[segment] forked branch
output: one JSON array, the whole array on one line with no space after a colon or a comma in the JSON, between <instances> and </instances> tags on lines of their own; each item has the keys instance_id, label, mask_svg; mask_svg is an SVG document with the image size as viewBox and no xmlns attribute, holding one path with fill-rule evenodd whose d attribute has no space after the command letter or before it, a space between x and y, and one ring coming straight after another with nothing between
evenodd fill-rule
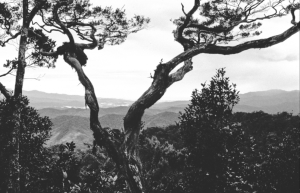
<instances>
[{"instance_id":1,"label":"forked branch","mask_svg":"<svg viewBox=\"0 0 300 193\"><path fill-rule=\"evenodd\" d=\"M3 77L11 73L13 69L14 71L14 68L13 68L12 67L9 71L1 75L0 76L1 77Z\"/></svg>"},{"instance_id":2,"label":"forked branch","mask_svg":"<svg viewBox=\"0 0 300 193\"><path fill-rule=\"evenodd\" d=\"M193 68L192 63L193 65L192 59L187 59L189 60L184 61L184 65L175 72L169 75L169 83L168 87L172 84L179 81L183 79L185 75L186 74L192 70Z\"/></svg>"},{"instance_id":3,"label":"forked branch","mask_svg":"<svg viewBox=\"0 0 300 193\"><path fill-rule=\"evenodd\" d=\"M60 26L63 31L68 37L70 41L71 46L74 46L75 42L73 36L67 27L63 24L59 18L58 13L58 9L63 6L67 6L67 5L72 3L74 1L70 0L68 1L64 0L64 1L59 2L54 6L53 11L53 17L56 23Z\"/></svg>"}]
</instances>

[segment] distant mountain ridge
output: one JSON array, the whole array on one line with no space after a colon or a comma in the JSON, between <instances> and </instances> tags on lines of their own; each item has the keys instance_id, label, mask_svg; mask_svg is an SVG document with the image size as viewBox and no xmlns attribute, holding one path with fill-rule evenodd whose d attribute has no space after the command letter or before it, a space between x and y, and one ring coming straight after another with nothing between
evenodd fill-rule
<instances>
[{"instance_id":1,"label":"distant mountain ridge","mask_svg":"<svg viewBox=\"0 0 300 193\"><path fill-rule=\"evenodd\" d=\"M43 116L49 116L54 124L51 137L47 144L52 145L73 141L76 143L79 148L84 148L83 143L92 143L93 139L92 133L89 127L89 109L85 108L45 108L39 109L39 113ZM299 114L299 91L270 90L270 91L251 92L251 93L240 94L240 100L239 104L235 106L234 111L237 112L250 112L262 110L265 112L274 114L279 112L286 111L295 114ZM143 118L144 128L153 127L162 127L174 124L179 121L178 117L180 111L183 112L185 107L191 102L189 101L174 101L172 102L165 102L157 103L149 109L147 109ZM129 106L114 106L114 103L110 108L100 108L99 113L99 119L102 126L117 129L123 129L123 119L129 108ZM65 95L48 95L43 93L43 99L49 98L50 102L53 100L64 100L59 98ZM41 95L36 95L33 97L29 95L30 102L36 105L35 100ZM77 97L83 97L81 96L71 95L68 100L77 100ZM114 99L105 99L107 103L113 101ZM129 103L130 105L130 101L125 101Z\"/></svg>"},{"instance_id":2,"label":"distant mountain ridge","mask_svg":"<svg viewBox=\"0 0 300 193\"><path fill-rule=\"evenodd\" d=\"M50 138L47 142L47 145L54 145L74 141L79 149L84 149L84 143L92 144L93 140L92 132L89 127L89 117L74 116L66 115L62 115L51 119L53 124L53 127L51 132L52 136ZM165 127L169 125L175 124L178 119L179 113L165 112L161 113L152 116L146 115L143 118L144 128L155 127ZM115 129L123 129L123 115L112 114L108 114L99 118L100 123L103 127L107 127Z\"/></svg>"},{"instance_id":3,"label":"distant mountain ridge","mask_svg":"<svg viewBox=\"0 0 300 193\"><path fill-rule=\"evenodd\" d=\"M39 91L34 90L32 91L23 91L23 94L26 96L30 99L31 106L32 106L38 109L45 108L61 108L65 107L66 108L70 107L81 108L85 108L85 105L84 96L76 95L59 94L53 93L47 93ZM109 107L126 106L131 105L132 101L122 99L104 98L97 98L98 100L99 106L105 108Z\"/></svg>"},{"instance_id":4,"label":"distant mountain ridge","mask_svg":"<svg viewBox=\"0 0 300 193\"><path fill-rule=\"evenodd\" d=\"M251 92L239 95L240 97L240 102L234 108L234 112L250 112L262 110L264 112L273 114L284 111L295 114L299 114L299 90L290 91L276 90L265 91ZM84 97L75 95L49 94L37 91L27 91L23 93L28 96L30 100L30 105L39 109L42 115L46 115L50 117L53 117L61 115L76 115L85 117L89 116L89 112L87 108L77 104L83 104ZM99 117L109 114L125 115L129 108L129 106L133 102L128 100L103 98L98 98L100 105ZM184 110L191 101L174 101L172 102L158 102L149 109L147 109L145 114L152 115L164 112L173 112L177 113ZM72 108L78 106L82 107L84 108ZM66 106L70 106L71 108L67 108ZM83 100L80 103L79 100Z\"/></svg>"}]
</instances>

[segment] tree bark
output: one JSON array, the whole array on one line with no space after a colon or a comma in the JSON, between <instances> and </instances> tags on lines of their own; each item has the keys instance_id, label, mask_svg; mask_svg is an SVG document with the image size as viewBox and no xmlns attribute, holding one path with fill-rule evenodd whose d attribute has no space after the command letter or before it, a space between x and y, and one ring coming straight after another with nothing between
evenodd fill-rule
<instances>
[{"instance_id":1,"label":"tree bark","mask_svg":"<svg viewBox=\"0 0 300 193\"><path fill-rule=\"evenodd\" d=\"M68 37L69 39L69 43L66 43L58 49L56 52L50 53L41 52L42 55L49 56L57 56L63 54L65 62L75 69L78 75L79 80L85 89L85 98L86 104L90 110L90 127L93 132L94 138L97 145L105 148L108 154L113 160L116 164L117 168L119 172L119 179L123 179L127 182L127 186L132 193L139 193L143 192L143 190L139 171L137 163L130 159L125 152L123 146L119 147L116 146L113 141L113 138L107 130L101 127L101 125L98 119L99 106L97 100L92 83L85 74L82 68L82 62L87 62L79 57L85 53L78 53L86 49L93 49L98 46L98 42L95 37L96 28L91 24L85 24L79 23L78 25L90 26L92 29L90 36L91 40L94 41L90 44L76 44L72 35L68 29L60 20L57 11L62 6L66 6L69 2L62 2L56 4L53 10L54 20L61 28Z\"/></svg>"},{"instance_id":2,"label":"tree bark","mask_svg":"<svg viewBox=\"0 0 300 193\"><path fill-rule=\"evenodd\" d=\"M10 99L11 96L9 92L1 82L0 84L0 91L4 96L6 99Z\"/></svg>"},{"instance_id":3,"label":"tree bark","mask_svg":"<svg viewBox=\"0 0 300 193\"><path fill-rule=\"evenodd\" d=\"M19 45L18 56L18 64L16 78L15 84L15 88L14 97L17 98L22 95L22 93L24 78L26 64L25 57L26 59L25 52L26 54L26 49L28 33L29 25L27 20L28 10L28 0L24 0L23 3L23 24L22 28L20 41Z\"/></svg>"},{"instance_id":4,"label":"tree bark","mask_svg":"<svg viewBox=\"0 0 300 193\"><path fill-rule=\"evenodd\" d=\"M137 101L132 104L125 117L124 120L125 137L124 144L126 153L131 157L136 160L140 160L138 156L138 151L136 147L138 143L139 136L142 125L141 121L144 114L145 110L155 104L165 93L168 87L172 85L175 82L179 81L183 78L185 74L192 70L192 62L190 58L184 62L184 65L175 72L169 76L171 70L169 66L161 63L157 67L153 79L154 79L151 85Z\"/></svg>"},{"instance_id":5,"label":"tree bark","mask_svg":"<svg viewBox=\"0 0 300 193\"><path fill-rule=\"evenodd\" d=\"M83 70L81 65L74 54L66 51L64 55L64 59L69 65L75 69L78 75L79 80L85 89L85 100L90 110L90 127L93 132L94 138L96 142L100 147L104 147L109 155L113 160L115 162L120 174L119 178L125 178L125 180L132 193L139 193L143 192L141 180L139 171L138 167L136 163L131 161L129 157L125 154L121 147L118 147L112 142L111 137L107 130L102 128L98 118L99 106L97 100L92 83L85 74Z\"/></svg>"},{"instance_id":6,"label":"tree bark","mask_svg":"<svg viewBox=\"0 0 300 193\"><path fill-rule=\"evenodd\" d=\"M11 148L12 150L9 159L10 160L9 167L8 186L7 193L18 193L22 191L20 188L20 168L21 170L19 153L20 144L19 140L20 136L21 109L19 107L19 99L22 95L23 86L24 82L24 78L26 65L26 50L28 34L30 23L34 17L46 2L45 0L41 0L39 3L38 1L36 5L31 11L29 15L28 10L29 10L28 6L29 6L28 0L23 0L23 19L22 28L20 34L21 35L19 44L18 57L18 63L17 70L16 79L15 83L14 96L10 97L10 101L13 105L12 117L14 124L11 135ZM8 99L8 92L5 94Z\"/></svg>"},{"instance_id":7,"label":"tree bark","mask_svg":"<svg viewBox=\"0 0 300 193\"><path fill-rule=\"evenodd\" d=\"M20 124L21 114L18 103L18 99L22 94L23 84L26 64L25 57L26 48L28 32L28 28L29 28L27 20L28 12L28 0L23 0L23 24L22 28L18 54L18 64L16 77L14 94L13 101L9 101L13 103L12 120L13 118L14 126L12 129L11 136L11 145L10 143L11 153L9 159L9 165L8 188L7 193L20 193L20 165L19 161L20 159L19 151L20 145L19 141L20 135Z\"/></svg>"}]
</instances>

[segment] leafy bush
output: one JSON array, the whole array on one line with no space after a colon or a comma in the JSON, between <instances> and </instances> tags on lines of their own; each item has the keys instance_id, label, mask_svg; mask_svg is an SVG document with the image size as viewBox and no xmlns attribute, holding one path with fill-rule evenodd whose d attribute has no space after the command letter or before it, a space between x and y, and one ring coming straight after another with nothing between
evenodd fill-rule
<instances>
[{"instance_id":1,"label":"leafy bush","mask_svg":"<svg viewBox=\"0 0 300 193\"><path fill-rule=\"evenodd\" d=\"M8 167L12 150L11 142L12 138L12 128L14 128L15 124L20 124L19 139L19 156L20 170L21 192L35 192L44 186L44 182L49 171L49 156L45 147L43 146L45 142L50 136L50 132L52 124L48 117L40 117L37 111L33 108L28 106L28 98L23 97L18 100L0 101L0 156L0 173L1 177L0 184L0 192L4 191L7 184L6 179L9 174ZM14 109L17 108L20 113L20 123L17 122L17 118Z\"/></svg>"}]
</instances>

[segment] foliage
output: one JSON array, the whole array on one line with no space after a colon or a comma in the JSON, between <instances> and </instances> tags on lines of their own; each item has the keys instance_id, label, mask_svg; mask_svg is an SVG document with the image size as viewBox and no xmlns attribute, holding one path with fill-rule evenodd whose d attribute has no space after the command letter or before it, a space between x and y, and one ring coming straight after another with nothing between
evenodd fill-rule
<instances>
[{"instance_id":1,"label":"foliage","mask_svg":"<svg viewBox=\"0 0 300 193\"><path fill-rule=\"evenodd\" d=\"M284 112L272 115L262 112L255 112L251 113L235 113L230 117L230 121L236 124L218 134L228 138L223 140L227 150L217 152L222 153L223 159L212 155L217 153L215 152L206 153L207 159L200 154L198 156L204 159L200 162L192 163L189 157L189 152L185 146L176 149L174 144L183 140L177 133L181 131L178 125L171 126L174 128L173 132L166 131L166 128L150 128L142 132L140 140L140 155L143 165L146 189L150 192L196 192L205 188L209 191L207 186L213 184L209 180L209 176L201 175L202 171L209 171L213 168L226 180L227 184L219 184L219 189L223 189L222 192L262 192L264 193L299 192L299 131L300 117L289 114ZM203 150L207 149L211 149L212 142L205 140L202 144ZM215 168L221 168L222 165L228 166L231 170L227 173ZM212 167L215 163L220 165L217 167ZM175 135L177 140L171 140ZM205 160L210 163L203 164ZM219 146L214 144L213 147ZM208 137L212 138L212 134Z\"/></svg>"},{"instance_id":2,"label":"foliage","mask_svg":"<svg viewBox=\"0 0 300 193\"><path fill-rule=\"evenodd\" d=\"M20 147L20 173L21 191L25 193L30 192L47 192L51 193L70 192L86 193L95 192L112 192L124 188L124 181L118 183L114 169L114 165L104 152L103 150L99 149L93 154L91 149L85 152L75 150L76 145L72 142L54 146L49 148L45 147L46 140L49 139L52 124L48 117L40 117L37 111L33 108L28 106L29 101L25 96L16 101L10 100L4 100L0 102L0 175L0 192L5 192L7 187L6 179L9 174L8 167L11 148L10 144L11 138L11 128L16 124L16 120L14 116L14 110L17 106L21 113ZM117 131L111 130L117 135Z\"/></svg>"},{"instance_id":3,"label":"foliage","mask_svg":"<svg viewBox=\"0 0 300 193\"><path fill-rule=\"evenodd\" d=\"M72 141L71 143L57 145L50 147L51 156L56 158L52 160L53 168L57 167L58 170L62 171L63 175L60 179L60 185L59 190L63 192L82 193L88 193L92 192L103 193L112 193L117 191L126 193L125 188L124 180L117 179L117 174L115 170L115 165L108 156L106 152L98 147L91 148L92 145L88 145L88 150L84 151L79 150L75 151L75 145Z\"/></svg>"},{"instance_id":4,"label":"foliage","mask_svg":"<svg viewBox=\"0 0 300 193\"><path fill-rule=\"evenodd\" d=\"M245 175L249 184L253 187L253 191L264 192L299 192L299 136L300 130L299 125L300 121L300 117L285 112L272 115L259 111L261 112L247 113L236 113L233 118L234 122L239 122L245 131L245 135L249 136L251 140L251 150L248 155L246 172Z\"/></svg>"},{"instance_id":5,"label":"foliage","mask_svg":"<svg viewBox=\"0 0 300 193\"><path fill-rule=\"evenodd\" d=\"M299 190L298 184L299 180L299 126L300 118L287 113L272 115L261 112L232 114L227 110L232 108L232 101L225 102L215 95L214 100L223 101L223 108L219 107L221 103L209 101L210 91L211 85L221 80L225 80L222 85L230 85L224 76L215 76L208 85L204 84L202 90L193 92L192 104L181 115L181 122L177 125L169 126L165 128L148 128L142 132L139 143L140 155L143 166L144 185L147 192L174 192L178 193L193 192L257 192L268 193L295 192ZM50 135L51 123L47 117L39 117L38 112L29 106L27 98L22 98L20 104L22 126L20 142L21 184L22 192L51 192L55 193L66 192L80 193L101 192L119 192L128 193L123 179L118 179L115 165L104 150L96 146L92 149L92 144L87 151L76 151L76 145L72 142L47 148L43 146ZM10 148L9 144L10 128L14 124L13 111L16 102L10 101L1 101L0 106L0 155L0 165L1 179L6 179L8 159ZM121 141L123 137L118 130L109 129ZM4 192L6 185L5 181L1 181L0 190ZM230 93L223 89L223 97ZM233 99L237 101L237 97L224 97ZM217 74L223 71L218 69ZM191 128L193 132L188 131Z\"/></svg>"},{"instance_id":6,"label":"foliage","mask_svg":"<svg viewBox=\"0 0 300 193\"><path fill-rule=\"evenodd\" d=\"M14 114L14 109L17 108L21 111L20 126L20 148L19 152L20 158L20 175L22 183L21 188L23 192L34 192L39 189L44 178L48 170L47 166L48 164L48 157L47 150L43 146L45 142L50 136L50 132L52 124L48 117L40 117L36 110L28 106L28 98L23 97L18 100L4 100L0 102L0 129L1 127L0 135L0 168L1 179L6 179L8 174L7 167L9 163L10 152L12 151L11 142L11 130L16 123L16 118ZM6 180L1 180L0 190L4 192L6 184Z\"/></svg>"},{"instance_id":7,"label":"foliage","mask_svg":"<svg viewBox=\"0 0 300 193\"><path fill-rule=\"evenodd\" d=\"M198 135L202 136L201 135L202 129L211 130L219 130L227 127L229 123L229 119L232 114L232 110L233 106L237 104L239 100L238 94L239 92L235 90L236 84L229 85L229 78L225 76L225 71L222 67L222 69L216 70L218 71L207 86L206 83L202 84L201 93L196 90L192 93L192 98L191 102L185 110L185 112L180 114L180 124L182 128L182 132L183 138L186 144L190 151L197 151L197 147L193 146L198 143L200 140Z\"/></svg>"},{"instance_id":8,"label":"foliage","mask_svg":"<svg viewBox=\"0 0 300 193\"><path fill-rule=\"evenodd\" d=\"M205 2L195 1L195 7L188 13L185 12L183 4L182 9L184 14L185 15L173 21L176 26L183 29L179 29L180 33L179 36L176 34L178 29L173 32L176 38L181 37L187 40L194 44L201 44L205 43L210 44L226 44L232 41L253 36L258 36L263 32L258 30L262 25L261 21L264 20L283 16L289 13L290 10L299 7L299 3L292 1L288 2L284 0L268 1L263 0L245 1L242 0L238 1L228 1L219 0L215 1L209 1ZM183 42L179 38L178 40L181 44Z\"/></svg>"},{"instance_id":9,"label":"foliage","mask_svg":"<svg viewBox=\"0 0 300 193\"><path fill-rule=\"evenodd\" d=\"M58 18L67 29L74 31L78 38L89 43L93 42L91 35L95 29L98 32L94 35L98 43L98 49L102 49L105 44L110 45L117 45L123 43L129 34L138 32L146 26L146 24L150 22L150 19L139 15L136 15L128 19L124 9L114 9L111 7L92 6L89 0L75 0L64 3L68 3L68 6L60 6L57 11ZM63 2L59 1L49 1L45 0L39 1L30 0L28 3L29 10L31 10L31 14L37 18L33 22L29 21L25 23L28 27L28 36L27 47L28 51L27 61L27 65L34 65L50 67L54 67L58 56L43 55L41 52L54 52L57 42L50 38L53 37L53 32L65 34L65 32L57 22L55 18L55 6ZM16 1L11 3L0 3L0 45L4 46L9 42L15 39L23 33L20 23L23 18L23 10L19 7L23 7L22 2ZM5 67L14 68L13 63L14 60L8 60L7 64L4 65ZM37 16L32 14L35 9L39 9L36 12Z\"/></svg>"},{"instance_id":10,"label":"foliage","mask_svg":"<svg viewBox=\"0 0 300 193\"><path fill-rule=\"evenodd\" d=\"M184 192L182 187L182 183L183 174L182 176L183 169L186 159L186 153L185 149L179 149L174 148L173 144L169 143L168 141L161 143L156 136L151 136L143 134L140 140L140 154L141 160L143 164L144 181L145 189L149 192L179 192L177 193ZM159 139L163 141L163 137ZM159 135L161 132L156 133ZM177 126L173 128L178 128ZM162 128L159 129L163 130Z\"/></svg>"},{"instance_id":11,"label":"foliage","mask_svg":"<svg viewBox=\"0 0 300 193\"><path fill-rule=\"evenodd\" d=\"M185 183L187 186L186 192L229 192L236 188L231 184L239 184L243 181L238 173L242 163L245 158L243 154L245 152L240 149L244 144L245 140L239 127L235 124L230 122L233 106L238 103L239 99L235 84L229 85L229 77L225 77L225 69L219 69L208 85L204 83L200 92L196 90L192 93L192 98L191 103L180 116L180 120L181 132L184 144L187 149L188 155L187 159Z\"/></svg>"},{"instance_id":12,"label":"foliage","mask_svg":"<svg viewBox=\"0 0 300 193\"><path fill-rule=\"evenodd\" d=\"M299 124L300 118L284 112L274 115L267 114L262 112L244 113L238 113L232 114L232 108L238 101L237 92L234 85L229 85L229 79L225 77L225 69L219 69L208 85L202 84L203 88L199 91L193 91L191 103L180 116L180 121L178 125L165 128L149 128L143 131L140 138L140 155L143 165L146 189L150 192L247 192L279 193L286 192L298 192L299 174Z\"/></svg>"}]
</instances>

